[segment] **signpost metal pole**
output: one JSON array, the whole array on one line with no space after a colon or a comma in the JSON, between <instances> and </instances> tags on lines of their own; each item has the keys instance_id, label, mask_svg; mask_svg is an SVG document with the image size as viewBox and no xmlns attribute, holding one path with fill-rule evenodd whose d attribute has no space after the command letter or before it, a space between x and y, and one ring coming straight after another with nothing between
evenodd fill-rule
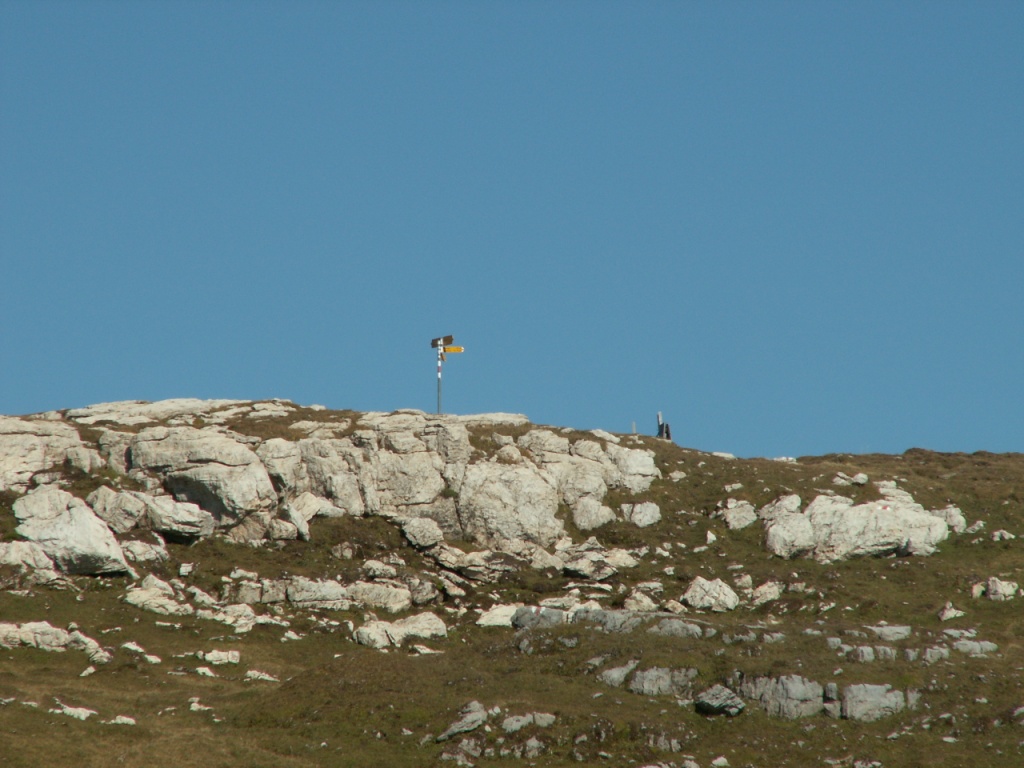
<instances>
[{"instance_id":1,"label":"signpost metal pole","mask_svg":"<svg viewBox=\"0 0 1024 768\"><path fill-rule=\"evenodd\" d=\"M453 335L449 335L432 339L431 343L431 347L437 349L437 412L440 416L442 412L442 363L445 361L447 353L460 353L464 351L464 348L460 346L450 346L454 340Z\"/></svg>"}]
</instances>

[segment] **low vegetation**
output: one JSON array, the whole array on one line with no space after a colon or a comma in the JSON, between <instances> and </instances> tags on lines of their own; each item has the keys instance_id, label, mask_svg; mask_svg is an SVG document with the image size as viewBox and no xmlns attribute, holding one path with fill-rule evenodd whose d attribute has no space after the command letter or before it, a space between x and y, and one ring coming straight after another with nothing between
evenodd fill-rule
<instances>
[{"instance_id":1,"label":"low vegetation","mask_svg":"<svg viewBox=\"0 0 1024 768\"><path fill-rule=\"evenodd\" d=\"M147 613L122 601L129 578L78 577L36 587L14 569L0 566L0 623L48 622L58 628L73 625L114 652L114 660L81 677L89 664L83 653L0 647L0 766L417 766L461 764L480 766L683 765L689 760L704 768L723 755L731 766L1019 766L1024 758L1024 597L1002 603L972 596L972 588L992 576L1024 584L1024 454L942 454L915 448L901 455L833 455L788 461L726 458L643 436L622 436L623 445L652 449L662 476L642 495L612 490L607 505L654 501L662 512L662 522L644 529L620 520L588 533L566 526L577 543L593 535L604 545L638 552L640 564L599 585L546 570L521 569L494 583L467 583L465 597L444 596L428 608L446 620L448 638L423 643L436 653L416 653L411 644L384 653L352 642L352 629L373 618L368 611L295 610L287 605L260 608L289 625L259 625L244 635L215 620ZM766 552L761 524L733 531L714 512L730 497L759 507L791 492L805 500L833 490L861 502L879 498L878 480L893 480L928 509L956 505L977 528L950 537L933 556L853 559L833 564L775 558ZM382 517L314 519L310 539L253 547L214 537L191 545L169 543L166 562L137 568L165 580L179 579L217 597L239 568L272 580L294 575L354 582L369 559L392 563L399 573L428 573L432 564ZM642 667L695 668L700 689L738 677L797 675L826 684L882 683L921 695L918 706L871 723L817 716L793 721L770 717L752 701L738 718L698 715L690 697L644 696L599 682L597 672L633 660ZM724 613L686 612L679 617L709 630L700 638L665 637L645 631L609 632L584 622L527 630L476 625L480 612L503 602L535 605L578 589L582 599L597 594L604 608L620 608L637 587L660 582L659 600L677 600L696 576L733 583L744 574L753 586L779 580L787 590L774 602ZM355 430L358 413L307 409L287 417L229 419L223 426L258 439L304 437L297 420L338 426L338 436ZM958 653L930 664L906 655L943 642L946 629L972 630L999 650L977 658ZM470 700L499 710L484 727L439 744L437 738ZM80 498L101 484L129 483L107 471L90 474L65 466L64 485ZM892 646L895 658L860 663L828 647L828 637L857 646ZM477 460L497 451L496 433L517 439L530 427L472 428ZM242 663L211 668L216 677L202 676L195 652L238 649ZM500 726L504 717L536 712L555 714L555 724L507 733ZM0 492L0 541L15 541L14 492ZM912 626L912 637L883 644L865 628L883 623ZM57 703L98 712L84 722L51 711ZM507 755L533 738L543 746L532 758ZM949 600L967 616L944 623L937 614ZM833 478L864 472L871 483L835 486ZM161 659L154 664L120 646L130 640ZM278 682L245 680L247 670L264 672ZM119 714L135 718L135 726L105 724ZM1018 538L994 537L1002 529Z\"/></svg>"}]
</instances>

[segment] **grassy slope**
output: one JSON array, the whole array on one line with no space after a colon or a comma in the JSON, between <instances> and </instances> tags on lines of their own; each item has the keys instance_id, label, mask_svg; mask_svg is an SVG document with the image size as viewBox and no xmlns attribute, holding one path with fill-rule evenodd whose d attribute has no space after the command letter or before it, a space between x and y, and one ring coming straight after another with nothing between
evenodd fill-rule
<instances>
[{"instance_id":1,"label":"grassy slope","mask_svg":"<svg viewBox=\"0 0 1024 768\"><path fill-rule=\"evenodd\" d=\"M688 473L679 483L664 479L636 498L615 491L608 503L654 500L663 508L663 523L643 530L619 522L595 532L601 543L632 548L674 542L670 557L649 558L618 580L627 586L656 577L664 583L666 597L678 597L695 575L732 580L738 565L758 584L768 579L805 583L807 593L789 593L770 606L723 615L689 615L716 626L720 636L709 639L662 638L640 631L618 636L580 625L522 634L473 626L473 613L458 621L444 613L452 629L448 641L427 643L445 653L421 658L402 651L385 654L353 645L343 625L332 630L295 616L291 627L305 638L281 643L281 627L257 627L249 635L233 636L223 624L188 617L170 619L123 605L121 580L78 579L70 591L35 589L32 596L0 591L0 621L46 620L61 627L72 621L109 648L131 639L164 660L151 666L118 649L113 662L85 679L77 675L89 664L80 652L55 654L20 648L0 652L0 698L17 700L0 708L0 765L358 766L435 764L444 748L432 742L471 698L513 714L541 711L558 714L556 726L503 736L498 718L472 736L498 751L536 735L549 745L537 765L578 765L578 759L622 764L681 759L645 746L650 737L665 734L704 765L723 753L733 765L807 765L851 757L902 766L1020 765L1024 730L1009 717L1024 701L1023 604L970 599L971 585L993 574L1024 583L1024 539L993 543L987 533L1002 528L1024 534L1024 455L944 454L915 450L900 456L825 456L789 464L765 460L728 460L643 437L665 475L677 469ZM762 504L790 491L810 500L838 471L894 480L930 508L956 503L970 520L988 523L982 534L954 536L932 558L864 559L831 565L774 559L764 551L760 526L733 532L707 514L727 496ZM649 666L694 667L708 686L734 674L801 674L824 683L884 683L923 690L922 708L870 724L816 718L795 722L768 718L751 703L738 719L707 719L667 697L647 698L604 686L591 673L586 661L604 655L604 668L634 658ZM381 519L315 521L312 542L290 542L282 550L255 550L212 540L192 547L170 545L172 561L155 572L167 579L182 561L199 564L191 582L213 593L235 565L272 577L285 574L353 578L362 559L396 551L416 570L423 563ZM912 624L917 634L893 647L924 649L945 629L934 615L948 599L969 614L953 623L1001 646L998 655L974 660L959 654L931 666L902 660L858 664L827 651L825 637L840 636L852 644L881 644L847 634L881 621ZM469 602L476 606L515 598L531 602L561 592L565 578L528 572L503 584L480 587ZM242 665L216 668L217 680L196 676L197 659L178 655L213 649L240 649ZM722 643L721 636L747 630L785 632L785 643ZM45 712L55 700L100 711L86 723ZM343 541L356 545L356 561L334 560L328 550ZM242 682L247 668L280 676L281 684ZM0 534L10 540L10 497L0 498ZM878 496L872 484L836 490L860 501ZM135 728L101 724L118 713L137 718ZM720 538L706 552L693 554L710 529ZM324 618L361 623L364 615L323 612ZM196 696L213 711L190 712L189 699ZM481 767L508 763L486 756L472 761ZM477 448L490 450L485 436L473 435ZM167 619L181 624L180 630L156 626ZM739 482L744 487L726 494L723 486ZM270 425L261 438L286 427Z\"/></svg>"}]
</instances>

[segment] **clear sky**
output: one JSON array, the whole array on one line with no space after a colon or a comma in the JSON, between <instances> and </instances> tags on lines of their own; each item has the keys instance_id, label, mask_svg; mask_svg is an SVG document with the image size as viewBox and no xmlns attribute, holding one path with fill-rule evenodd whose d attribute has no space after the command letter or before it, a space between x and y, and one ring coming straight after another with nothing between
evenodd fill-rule
<instances>
[{"instance_id":1,"label":"clear sky","mask_svg":"<svg viewBox=\"0 0 1024 768\"><path fill-rule=\"evenodd\" d=\"M434 337L450 333L468 350L444 365L446 412L522 411L537 423L651 433L662 410L679 445L751 456L902 451L914 446L946 451L1024 451L1024 2L301 2L120 2L0 0L0 413L17 414L122 399L278 397L357 410L436 409Z\"/></svg>"}]
</instances>

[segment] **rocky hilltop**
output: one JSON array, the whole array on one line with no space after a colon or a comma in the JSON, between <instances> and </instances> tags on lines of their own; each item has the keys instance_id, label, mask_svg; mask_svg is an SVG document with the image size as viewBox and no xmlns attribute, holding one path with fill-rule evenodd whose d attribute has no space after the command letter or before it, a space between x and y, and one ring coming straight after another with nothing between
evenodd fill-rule
<instances>
[{"instance_id":1,"label":"rocky hilltop","mask_svg":"<svg viewBox=\"0 0 1024 768\"><path fill-rule=\"evenodd\" d=\"M436 416L413 410L362 414L284 401L180 400L111 403L19 417L0 416L0 758L5 764L160 765L518 765L802 766L1019 765L1024 758L1024 652L1020 643L1024 455L931 453L745 460L681 447L658 438L537 426L521 415Z\"/></svg>"}]
</instances>

